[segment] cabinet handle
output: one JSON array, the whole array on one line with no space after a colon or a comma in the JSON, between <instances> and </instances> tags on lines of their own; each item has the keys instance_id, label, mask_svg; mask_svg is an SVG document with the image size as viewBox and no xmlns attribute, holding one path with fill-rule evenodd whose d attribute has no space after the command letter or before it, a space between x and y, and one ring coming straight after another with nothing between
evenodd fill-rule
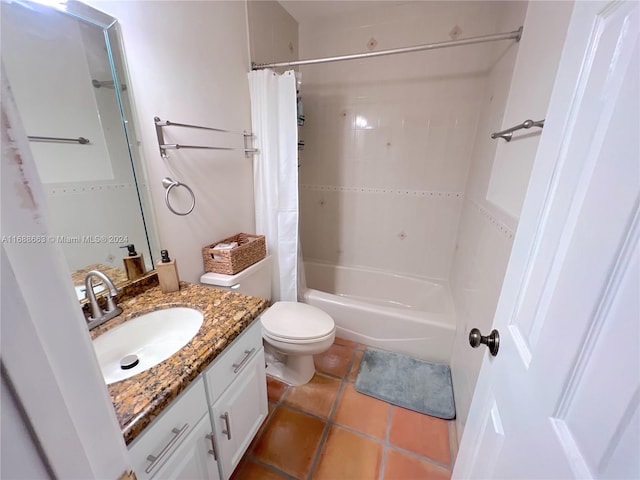
<instances>
[{"instance_id":1,"label":"cabinet handle","mask_svg":"<svg viewBox=\"0 0 640 480\"><path fill-rule=\"evenodd\" d=\"M147 460L151 462L151 463L145 470L146 473L150 473L159 463L161 460L175 444L178 440L189 428L189 424L185 422L185 424L181 429L173 428L171 433L174 433L174 437L170 440L160 452L157 456L151 455L151 454L147 456Z\"/></svg>"},{"instance_id":2,"label":"cabinet handle","mask_svg":"<svg viewBox=\"0 0 640 480\"><path fill-rule=\"evenodd\" d=\"M218 461L216 450L216 449L213 432L205 436L205 438L210 440L211 442L212 449L207 452L212 455L213 455L214 459L214 460Z\"/></svg>"},{"instance_id":3,"label":"cabinet handle","mask_svg":"<svg viewBox=\"0 0 640 480\"><path fill-rule=\"evenodd\" d=\"M230 427L229 416L228 412L225 412L225 414L220 416L221 419L225 420L226 430L222 430L222 434L227 435L228 439L231 440L231 434Z\"/></svg>"},{"instance_id":4,"label":"cabinet handle","mask_svg":"<svg viewBox=\"0 0 640 480\"><path fill-rule=\"evenodd\" d=\"M250 350L245 350L245 356L240 363L236 364L235 363L231 366L234 367L234 373L237 373L243 366L255 351L256 349L255 347Z\"/></svg>"}]
</instances>

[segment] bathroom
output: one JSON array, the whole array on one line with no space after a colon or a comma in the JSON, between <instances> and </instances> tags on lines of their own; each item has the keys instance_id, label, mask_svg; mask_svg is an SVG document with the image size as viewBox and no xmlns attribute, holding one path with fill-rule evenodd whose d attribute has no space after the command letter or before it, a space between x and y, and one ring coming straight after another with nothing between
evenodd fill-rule
<instances>
[{"instance_id":1,"label":"bathroom","mask_svg":"<svg viewBox=\"0 0 640 480\"><path fill-rule=\"evenodd\" d=\"M488 334L501 307L499 300L511 253L524 218L531 237L536 209L520 214L541 138L539 130L514 133L527 138L512 142L489 138L491 133L530 119L539 120L546 117L574 4L567 2L390 2L366 6L348 2L315 5L311 2L93 2L89 4L117 18L121 27L137 127L159 242L179 261L181 280L197 283L203 271L201 248L212 240L255 229L252 163L241 155L210 155L199 152L171 152L169 161L160 157L152 117L241 131L251 128L251 109L246 77L252 62L288 61L386 49L510 31L525 26L521 43L505 42L394 56L360 65L359 61L301 67L306 121L299 134L306 146L300 153L300 222L304 260L352 266L448 282L456 315L455 335L449 348L457 410L455 438L464 443L463 437L469 416L478 374L491 362L487 349L471 349L466 336L473 326ZM102 385L97 381L86 332L55 328L75 313L70 304L51 311L68 289L66 265L54 245L42 250L36 259L6 246L15 279L3 267L3 298L24 298L15 306L18 317L33 317L35 325L22 326L14 342L30 353L37 385L32 385L24 406L35 419L56 407L62 424L74 426L67 443L41 440L49 448L58 448L59 468L71 468L71 451L84 452L75 472L91 472L93 477L116 478L127 466L126 448L112 440L120 434ZM10 195L14 182L38 182L32 167L25 166L23 177L6 175L3 154L3 223L12 221L41 233L41 213L25 215ZM198 205L189 216L179 217L166 210L160 179L169 176L192 186ZM628 408L624 417L635 426L638 412ZM523 242L516 258L528 258L529 251ZM47 392L47 409L32 400L41 398ZM366 103L366 95L382 97L379 103ZM561 124L543 132L561 132ZM10 354L3 342L3 356Z\"/></svg>"}]
</instances>

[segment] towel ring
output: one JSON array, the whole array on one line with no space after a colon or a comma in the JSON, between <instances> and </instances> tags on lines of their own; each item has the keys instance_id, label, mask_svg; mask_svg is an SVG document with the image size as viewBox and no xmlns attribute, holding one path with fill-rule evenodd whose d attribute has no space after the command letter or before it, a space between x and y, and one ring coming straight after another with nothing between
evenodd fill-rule
<instances>
[{"instance_id":1,"label":"towel ring","mask_svg":"<svg viewBox=\"0 0 640 480\"><path fill-rule=\"evenodd\" d=\"M175 181L168 177L165 177L162 181L162 186L166 189L165 196L165 202L169 210L176 215L185 216L192 212L195 206L195 197L194 193L191 188L187 185L181 182ZM177 211L171 206L170 202L169 197L171 190L175 187L179 187L181 186L186 188L190 194L192 198L192 202L190 207L187 212L183 213Z\"/></svg>"}]
</instances>

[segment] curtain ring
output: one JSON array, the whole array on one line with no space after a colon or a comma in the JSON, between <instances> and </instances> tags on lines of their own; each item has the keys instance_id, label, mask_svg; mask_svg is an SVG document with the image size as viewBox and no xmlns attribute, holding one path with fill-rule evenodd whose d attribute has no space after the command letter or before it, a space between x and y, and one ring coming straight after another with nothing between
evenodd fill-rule
<instances>
[{"instance_id":1,"label":"curtain ring","mask_svg":"<svg viewBox=\"0 0 640 480\"><path fill-rule=\"evenodd\" d=\"M169 210L176 215L185 216L192 212L195 206L195 197L194 193L191 188L187 185L181 182L175 181L168 177L165 177L162 181L162 186L166 189L165 196L165 202ZM174 187L179 187L181 186L186 188L190 194L192 198L192 202L190 207L187 212L183 213L177 211L170 205L169 195L171 191Z\"/></svg>"}]
</instances>

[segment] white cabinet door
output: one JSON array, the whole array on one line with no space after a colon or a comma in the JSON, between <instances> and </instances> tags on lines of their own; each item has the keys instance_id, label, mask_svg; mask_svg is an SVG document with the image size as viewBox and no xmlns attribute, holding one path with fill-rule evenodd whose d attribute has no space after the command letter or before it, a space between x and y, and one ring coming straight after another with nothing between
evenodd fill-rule
<instances>
[{"instance_id":1,"label":"white cabinet door","mask_svg":"<svg viewBox=\"0 0 640 480\"><path fill-rule=\"evenodd\" d=\"M212 407L211 411L217 442L222 476L225 480L229 478L237 465L266 417L268 409L267 401L264 351L261 347L246 365L241 373Z\"/></svg>"},{"instance_id":2,"label":"white cabinet door","mask_svg":"<svg viewBox=\"0 0 640 480\"><path fill-rule=\"evenodd\" d=\"M183 442L173 453L168 460L157 473L153 476L153 480L177 479L186 480L219 480L219 476L218 465L214 458L212 440L208 437L211 433L211 425L209 416L205 415L192 430L188 437Z\"/></svg>"}]
</instances>

